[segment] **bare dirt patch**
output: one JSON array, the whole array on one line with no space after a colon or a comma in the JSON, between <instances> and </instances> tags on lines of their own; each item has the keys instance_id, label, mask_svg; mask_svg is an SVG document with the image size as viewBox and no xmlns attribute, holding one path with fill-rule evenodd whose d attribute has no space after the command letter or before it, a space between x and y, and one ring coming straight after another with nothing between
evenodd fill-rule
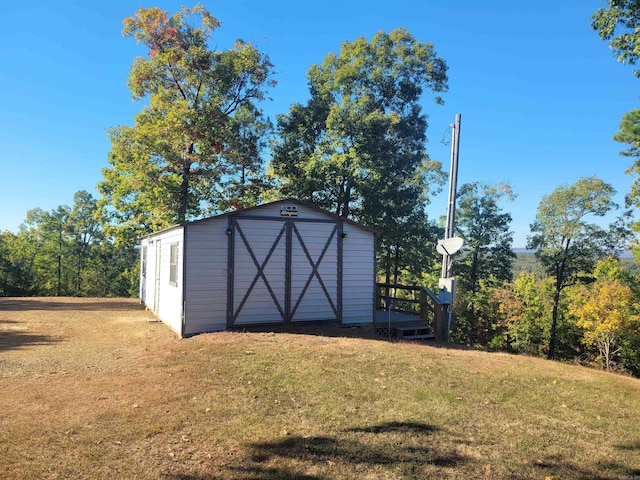
<instances>
[{"instance_id":1,"label":"bare dirt patch","mask_svg":"<svg viewBox=\"0 0 640 480\"><path fill-rule=\"evenodd\" d=\"M63 299L0 299L0 478L272 479L511 478L613 478L640 474L640 384L638 380L543 360L357 337L364 333L351 329L320 329L313 331L220 332L180 340L133 300Z\"/></svg>"},{"instance_id":2,"label":"bare dirt patch","mask_svg":"<svg viewBox=\"0 0 640 480\"><path fill-rule=\"evenodd\" d=\"M91 299L57 298L34 299L0 299L0 375L4 377L30 377L85 370L121 370L124 363L130 364L146 350L159 346L155 342L171 342L175 339L156 319L142 308L135 299Z\"/></svg>"}]
</instances>

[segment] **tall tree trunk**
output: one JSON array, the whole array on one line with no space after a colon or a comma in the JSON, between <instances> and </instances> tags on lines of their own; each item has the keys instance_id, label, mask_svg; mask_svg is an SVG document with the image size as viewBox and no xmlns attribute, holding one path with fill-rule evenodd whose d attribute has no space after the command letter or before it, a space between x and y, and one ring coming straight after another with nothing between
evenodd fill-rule
<instances>
[{"instance_id":1,"label":"tall tree trunk","mask_svg":"<svg viewBox=\"0 0 640 480\"><path fill-rule=\"evenodd\" d=\"M61 296L61 269L62 247L62 223L59 226L59 236L58 241L59 239L57 262L57 296Z\"/></svg>"},{"instance_id":2,"label":"tall tree trunk","mask_svg":"<svg viewBox=\"0 0 640 480\"><path fill-rule=\"evenodd\" d=\"M400 256L400 248L399 244L395 244L394 263L394 285L398 285L399 270Z\"/></svg>"},{"instance_id":3,"label":"tall tree trunk","mask_svg":"<svg viewBox=\"0 0 640 480\"><path fill-rule=\"evenodd\" d=\"M391 281L391 252L392 251L388 250L387 255L387 261L385 267L385 283L390 285Z\"/></svg>"},{"instance_id":4,"label":"tall tree trunk","mask_svg":"<svg viewBox=\"0 0 640 480\"><path fill-rule=\"evenodd\" d=\"M552 322L551 326L548 356L549 359L553 359L555 357L556 343L557 320L558 316L559 304L559 300L561 291L560 284L556 282L556 287L554 295L554 299L552 315Z\"/></svg>"},{"instance_id":5,"label":"tall tree trunk","mask_svg":"<svg viewBox=\"0 0 640 480\"><path fill-rule=\"evenodd\" d=\"M77 267L76 276L76 296L79 297L80 295L81 286L82 262L82 254L79 254Z\"/></svg>"},{"instance_id":6,"label":"tall tree trunk","mask_svg":"<svg viewBox=\"0 0 640 480\"><path fill-rule=\"evenodd\" d=\"M180 199L178 213L178 223L182 223L185 222L188 208L189 183L190 175L190 162L186 159L182 167L180 193Z\"/></svg>"},{"instance_id":7,"label":"tall tree trunk","mask_svg":"<svg viewBox=\"0 0 640 480\"><path fill-rule=\"evenodd\" d=\"M550 335L549 349L548 358L552 360L555 356L557 339L557 326L560 296L565 280L565 271L567 255L571 239L567 239L565 248L563 253L564 257L556 271L556 282L554 296L554 301L552 315L552 321Z\"/></svg>"},{"instance_id":8,"label":"tall tree trunk","mask_svg":"<svg viewBox=\"0 0 640 480\"><path fill-rule=\"evenodd\" d=\"M342 202L343 203L342 208L342 212L341 216L344 218L348 218L350 214L351 189L351 188L348 182L347 181L347 185L345 186L343 199Z\"/></svg>"},{"instance_id":9,"label":"tall tree trunk","mask_svg":"<svg viewBox=\"0 0 640 480\"><path fill-rule=\"evenodd\" d=\"M617 351L615 348L615 339L611 335L603 333L601 335L603 346L601 349L601 352L605 360L606 371L610 371L611 367L611 363L612 357Z\"/></svg>"}]
</instances>

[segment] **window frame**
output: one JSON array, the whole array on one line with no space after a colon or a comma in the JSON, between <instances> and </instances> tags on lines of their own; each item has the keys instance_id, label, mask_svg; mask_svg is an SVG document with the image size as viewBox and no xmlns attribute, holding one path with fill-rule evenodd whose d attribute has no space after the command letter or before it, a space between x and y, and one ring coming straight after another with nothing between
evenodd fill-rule
<instances>
[{"instance_id":1,"label":"window frame","mask_svg":"<svg viewBox=\"0 0 640 480\"><path fill-rule=\"evenodd\" d=\"M141 274L143 278L147 278L147 262L148 248L145 244L145 246L142 246L141 253Z\"/></svg>"},{"instance_id":2,"label":"window frame","mask_svg":"<svg viewBox=\"0 0 640 480\"><path fill-rule=\"evenodd\" d=\"M179 247L179 243L171 243L170 246L169 272L169 285L176 287L178 284L178 269Z\"/></svg>"}]
</instances>

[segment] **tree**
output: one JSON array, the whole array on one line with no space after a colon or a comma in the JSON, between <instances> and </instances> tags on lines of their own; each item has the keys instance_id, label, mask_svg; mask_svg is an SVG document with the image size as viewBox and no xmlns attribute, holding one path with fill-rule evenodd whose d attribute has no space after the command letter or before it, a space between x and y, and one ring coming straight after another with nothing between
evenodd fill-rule
<instances>
[{"instance_id":1,"label":"tree","mask_svg":"<svg viewBox=\"0 0 640 480\"><path fill-rule=\"evenodd\" d=\"M592 15L591 24L592 28L597 31L602 40L608 40L612 51L619 62L625 64L635 65L640 55L640 3L636 0L607 0L608 8L601 7ZM640 70L634 70L634 75L640 77Z\"/></svg>"},{"instance_id":2,"label":"tree","mask_svg":"<svg viewBox=\"0 0 640 480\"><path fill-rule=\"evenodd\" d=\"M268 139L273 127L270 121L263 118L262 113L252 105L248 104L239 108L234 116L236 120L233 124L226 155L228 161L226 172L227 181L222 189L218 189L217 210L224 210L246 208L254 206L259 203L263 195L271 186L265 176L261 154L268 146Z\"/></svg>"},{"instance_id":3,"label":"tree","mask_svg":"<svg viewBox=\"0 0 640 480\"><path fill-rule=\"evenodd\" d=\"M69 294L70 265L68 261L70 254L70 246L67 234L70 209L67 205L60 205L50 212L46 212L38 208L28 211L26 220L20 227L20 236L22 240L30 243L30 253L33 258L29 265L28 271L33 271L34 277L32 287L41 294L59 296Z\"/></svg>"},{"instance_id":4,"label":"tree","mask_svg":"<svg viewBox=\"0 0 640 480\"><path fill-rule=\"evenodd\" d=\"M97 214L98 209L97 202L92 195L83 190L78 192L74 196L74 204L68 216L68 231L70 250L75 269L75 279L73 287L74 295L78 296L82 295L84 291L83 284L83 278L88 266L87 263L91 254L91 249L97 242L101 242L104 238L100 223Z\"/></svg>"},{"instance_id":5,"label":"tree","mask_svg":"<svg viewBox=\"0 0 640 480\"><path fill-rule=\"evenodd\" d=\"M578 317L577 325L585 329L584 338L585 344L596 346L606 369L610 370L613 359L619 352L618 344L624 331L628 331L629 327L640 320L640 316L634 314L638 309L634 296L630 288L615 280L598 280L591 288L583 287L582 292L582 298L580 302L571 306L571 313Z\"/></svg>"},{"instance_id":6,"label":"tree","mask_svg":"<svg viewBox=\"0 0 640 480\"><path fill-rule=\"evenodd\" d=\"M251 44L239 40L227 51L210 50L207 42L221 23L203 7L198 5L190 9L184 8L171 16L167 12L156 7L139 9L136 14L124 20L123 35L134 39L148 48L148 58L136 57L128 81L134 100L148 100L132 127L120 126L109 131L112 148L108 159L111 166L103 170L104 180L97 186L103 197L100 204L119 240L130 242L140 234L199 216L204 211L216 209L216 195L224 189L224 183L232 181L240 166L253 169L259 157L259 135L247 135L239 139L243 132L253 127L253 133L260 133L265 119L255 103L266 99L266 88L272 84L273 67L267 56L263 55Z\"/></svg>"},{"instance_id":7,"label":"tree","mask_svg":"<svg viewBox=\"0 0 640 480\"><path fill-rule=\"evenodd\" d=\"M638 300L640 297L640 278L637 273L623 267L620 260L612 257L599 261L594 270L593 276L596 282L616 282L629 289L632 293L632 303L635 307L629 312L636 315L640 312L638 309ZM625 321L618 333L617 338L617 363L636 376L640 376L640 321L636 318L632 321Z\"/></svg>"},{"instance_id":8,"label":"tree","mask_svg":"<svg viewBox=\"0 0 640 480\"><path fill-rule=\"evenodd\" d=\"M409 262L401 257L411 246L404 240L417 236L408 229L421 230L418 236L430 236L430 229L423 208L431 192L440 188L444 180L439 162L432 161L425 150L427 115L422 112L420 101L426 89L436 94L447 90L446 62L437 56L431 44L419 42L405 29L400 28L387 33L380 31L369 41L362 37L352 42L343 42L339 54L330 53L321 64L312 66L307 73L311 97L305 105L293 104L287 114L279 116L277 130L279 137L273 146L270 168L278 182L283 196L294 196L310 201L343 217L357 220L380 230L380 260L386 262L395 275ZM443 103L439 96L435 94L435 103Z\"/></svg>"},{"instance_id":9,"label":"tree","mask_svg":"<svg viewBox=\"0 0 640 480\"><path fill-rule=\"evenodd\" d=\"M36 257L39 251L38 245L40 242L37 234L32 230L26 229L23 223L18 233L6 232L2 232L2 249L4 273L2 292L3 296L14 296L35 295L39 294L39 288L40 282L36 266Z\"/></svg>"},{"instance_id":10,"label":"tree","mask_svg":"<svg viewBox=\"0 0 640 480\"><path fill-rule=\"evenodd\" d=\"M617 206L611 199L615 192L613 187L596 177L586 177L569 186L561 185L549 195L543 197L538 207L535 220L531 227L532 236L528 237L528 248L535 249L535 254L540 260L546 271L554 280L553 308L548 351L549 358L554 358L556 349L556 339L561 291L566 287L575 283L580 272L591 272L597 260L611 253L616 246L616 238L599 226L586 220L591 216L603 216Z\"/></svg>"},{"instance_id":11,"label":"tree","mask_svg":"<svg viewBox=\"0 0 640 480\"><path fill-rule=\"evenodd\" d=\"M498 318L504 322L505 338L504 342L510 350L521 353L534 354L541 354L549 336L551 297L553 287L549 279L537 280L534 274L522 272L517 278L503 287L494 291L491 300Z\"/></svg>"},{"instance_id":12,"label":"tree","mask_svg":"<svg viewBox=\"0 0 640 480\"><path fill-rule=\"evenodd\" d=\"M627 174L635 175L630 194L627 197L627 202L636 207L640 207L640 110L632 110L623 116L620 126L620 131L614 135L614 140L627 145L628 149L621 151L621 155L633 158L635 159L631 167L626 170ZM636 232L640 232L640 222L636 222L632 227ZM636 243L634 251L636 257L640 257L640 249Z\"/></svg>"},{"instance_id":13,"label":"tree","mask_svg":"<svg viewBox=\"0 0 640 480\"><path fill-rule=\"evenodd\" d=\"M499 286L505 281L512 279L512 265L515 255L512 250L513 232L510 231L511 215L502 211L499 203L503 200L513 200L515 196L508 184L485 185L475 182L462 185L459 190L456 223L457 232L465 241L460 257L456 262L456 275L460 289L460 296L466 307L457 318L465 334L467 343L471 344L479 339L480 332L475 331L480 327L476 310L477 298L482 284L486 297L493 287ZM481 329L487 334L488 325Z\"/></svg>"},{"instance_id":14,"label":"tree","mask_svg":"<svg viewBox=\"0 0 640 480\"><path fill-rule=\"evenodd\" d=\"M98 218L96 200L87 191L79 191L74 196L74 203L72 207L61 205L48 212L38 208L30 210L17 233L0 232L0 296L51 295L98 296L124 296L136 293L138 278L136 268L138 253L136 247L116 244L112 239L105 236Z\"/></svg>"},{"instance_id":15,"label":"tree","mask_svg":"<svg viewBox=\"0 0 640 480\"><path fill-rule=\"evenodd\" d=\"M32 269L35 253L30 247L19 235L8 231L0 232L0 296L16 296L27 295L33 291L33 280Z\"/></svg>"},{"instance_id":16,"label":"tree","mask_svg":"<svg viewBox=\"0 0 640 480\"><path fill-rule=\"evenodd\" d=\"M636 65L640 54L640 3L636 0L607 0L608 8L599 8L592 16L591 25L603 40L608 40L610 47L618 61L623 64ZM630 205L640 207L640 110L634 109L623 116L620 126L620 131L613 136L615 141L626 144L629 148L621 152L621 154L635 159L632 165L625 173L636 175L631 190L627 200ZM640 247L636 244L633 249L636 257L640 259ZM640 221L632 225L635 232L640 232ZM640 70L634 68L633 72L636 77L640 77Z\"/></svg>"}]
</instances>

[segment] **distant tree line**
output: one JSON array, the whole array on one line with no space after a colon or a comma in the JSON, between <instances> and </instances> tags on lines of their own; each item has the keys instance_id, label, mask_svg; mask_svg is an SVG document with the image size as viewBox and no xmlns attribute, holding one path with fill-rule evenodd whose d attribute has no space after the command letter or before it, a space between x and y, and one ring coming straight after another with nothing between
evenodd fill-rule
<instances>
[{"instance_id":1,"label":"distant tree line","mask_svg":"<svg viewBox=\"0 0 640 480\"><path fill-rule=\"evenodd\" d=\"M97 215L98 210L96 201L86 190L75 193L73 206L61 205L48 213L38 208L28 211L26 219L16 233L5 231L0 233L0 296L89 296L100 297L131 296L137 293L138 252L134 246L119 244L113 239L105 235L102 221Z\"/></svg>"},{"instance_id":2,"label":"distant tree line","mask_svg":"<svg viewBox=\"0 0 640 480\"><path fill-rule=\"evenodd\" d=\"M456 340L480 347L575 361L640 374L640 277L629 268L624 268L617 256L632 237L625 225L624 216L605 228L593 221L616 207L611 198L615 192L611 186L594 177L581 179L573 185L562 185L541 200L531 231L528 247L535 253L518 255L509 272L518 271L515 279L488 274L481 279L477 289L468 288L469 279L463 269L459 269L461 291L457 301L453 335ZM463 250L462 258L463 264L472 252Z\"/></svg>"},{"instance_id":3,"label":"distant tree line","mask_svg":"<svg viewBox=\"0 0 640 480\"><path fill-rule=\"evenodd\" d=\"M425 207L447 179L440 162L430 158L426 148L428 117L422 103L429 95L437 106L448 88L447 65L430 43L420 42L402 28L349 42L308 70L309 97L305 103L295 103L272 124L259 107L275 84L273 64L252 44L239 40L228 50L211 49L210 42L221 22L200 5L171 14L158 8L142 8L124 21L123 34L146 46L147 56L135 58L128 81L133 98L144 102L133 123L109 129L111 148L96 199L84 190L75 194L73 206L62 205L49 212L31 210L17 232L0 232L0 295L128 296L138 294L138 237L171 225L291 195L377 229L377 273L379 282L437 287L441 258L435 251L436 241L444 235L440 220L428 218ZM616 255L631 242L630 210L606 228L593 220L614 211L613 188L595 176L562 185L541 200L528 242L535 257L513 254L511 215L502 208L516 197L508 184L466 183L459 188L456 233L466 242L453 261L458 284L451 339L478 347L578 361L640 374L640 276L620 263ZM611 2L609 8L595 12L592 25L611 43L620 60L635 64L637 39L638 8L635 2ZM616 139L630 146L623 154L637 159L640 148L637 111L626 114ZM639 190L635 184L627 207L638 206ZM627 30L617 37L615 27L621 25ZM640 173L637 160L629 173Z\"/></svg>"}]
</instances>

